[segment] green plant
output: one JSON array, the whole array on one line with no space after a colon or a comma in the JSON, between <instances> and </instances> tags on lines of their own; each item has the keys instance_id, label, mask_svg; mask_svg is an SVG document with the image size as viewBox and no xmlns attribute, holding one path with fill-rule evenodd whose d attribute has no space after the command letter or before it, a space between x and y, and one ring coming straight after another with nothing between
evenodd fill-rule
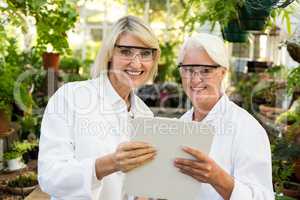
<instances>
[{"instance_id":1,"label":"green plant","mask_svg":"<svg viewBox=\"0 0 300 200\"><path fill-rule=\"evenodd\" d=\"M65 82L69 82L80 81L87 80L88 78L88 77L77 74L67 74L63 76L63 81Z\"/></svg>"},{"instance_id":2,"label":"green plant","mask_svg":"<svg viewBox=\"0 0 300 200\"><path fill-rule=\"evenodd\" d=\"M0 97L0 109L4 110L6 114L10 115L13 103L21 103L25 105L25 108L28 104L32 103L32 99L28 93L29 87L30 87L28 82L24 82L19 85L19 90L15 91L16 81L21 73L23 72L24 66L22 62L23 60L21 55L18 51L18 47L14 38L7 37L7 39L5 42L8 44L2 46L2 53L0 56L0 86L1 90ZM14 92L18 95L19 99L15 99Z\"/></svg>"},{"instance_id":3,"label":"green plant","mask_svg":"<svg viewBox=\"0 0 300 200\"><path fill-rule=\"evenodd\" d=\"M39 129L39 121L38 116L33 116L32 114L26 113L21 119L20 117L21 133L21 139L29 139L27 138L30 133L36 133L37 129Z\"/></svg>"},{"instance_id":4,"label":"green plant","mask_svg":"<svg viewBox=\"0 0 300 200\"><path fill-rule=\"evenodd\" d=\"M11 151L5 152L3 156L4 159L7 160L12 160L18 158L22 156L22 153L21 153L17 151L13 150Z\"/></svg>"},{"instance_id":5,"label":"green plant","mask_svg":"<svg viewBox=\"0 0 300 200\"><path fill-rule=\"evenodd\" d=\"M60 69L65 70L74 70L78 71L82 64L80 60L74 57L63 57L60 62Z\"/></svg>"},{"instance_id":6,"label":"green plant","mask_svg":"<svg viewBox=\"0 0 300 200\"><path fill-rule=\"evenodd\" d=\"M293 92L294 92L296 88L300 88L300 66L296 68L295 68L289 73L287 82L288 92L291 96Z\"/></svg>"},{"instance_id":7,"label":"green plant","mask_svg":"<svg viewBox=\"0 0 300 200\"><path fill-rule=\"evenodd\" d=\"M271 146L272 154L272 168L273 180L275 184L276 188L276 192L280 193L281 192L282 192L284 182L289 180L292 175L294 171L293 161L299 159L300 157L300 146L294 143L290 142L285 138L281 138L277 138L273 143Z\"/></svg>"},{"instance_id":8,"label":"green plant","mask_svg":"<svg viewBox=\"0 0 300 200\"><path fill-rule=\"evenodd\" d=\"M296 113L292 111L287 111L279 115L276 119L276 124L284 124L286 123L287 125L291 125L295 123L300 120L300 115L299 115Z\"/></svg>"},{"instance_id":9,"label":"green plant","mask_svg":"<svg viewBox=\"0 0 300 200\"><path fill-rule=\"evenodd\" d=\"M8 184L9 187L14 187L12 188L21 187L29 187L34 186L38 184L37 175L34 173L26 173L28 174L18 176L14 179L9 181Z\"/></svg>"},{"instance_id":10,"label":"green plant","mask_svg":"<svg viewBox=\"0 0 300 200\"><path fill-rule=\"evenodd\" d=\"M188 5L184 13L183 18L185 22L186 27L189 27L192 31L195 27L195 25L198 21L201 25L208 21L212 23L212 28L213 30L217 22L223 27L226 26L232 20L238 19L238 8L243 6L245 2L245 0L230 0L226 1L218 0L189 0Z\"/></svg>"},{"instance_id":11,"label":"green plant","mask_svg":"<svg viewBox=\"0 0 300 200\"><path fill-rule=\"evenodd\" d=\"M66 53L70 53L69 46L67 38L67 31L74 27L77 20L78 16L75 5L72 1L62 0L52 0L51 3L48 2L42 6L40 8L39 12L33 14L36 20L37 34L38 35L37 42L37 48L41 52L46 52L50 44L50 48L53 48L53 51L63 54Z\"/></svg>"},{"instance_id":12,"label":"green plant","mask_svg":"<svg viewBox=\"0 0 300 200\"><path fill-rule=\"evenodd\" d=\"M22 141L24 142L20 142L18 141L13 143L11 146L9 151L4 153L4 158L5 160L9 160L14 159L20 157L25 153L29 151L38 146L37 142L29 142L26 140Z\"/></svg>"},{"instance_id":13,"label":"green plant","mask_svg":"<svg viewBox=\"0 0 300 200\"><path fill-rule=\"evenodd\" d=\"M18 45L17 41L15 37L9 37L7 33L8 29L5 25L8 24L0 18L0 23L1 21L0 28L0 86L1 90L0 97L0 109L7 115L8 121L11 117L11 113L15 119L16 112L12 112L12 108L14 104L18 105L22 110L26 112L29 106L34 103L29 91L31 87L31 80L27 79L21 82L21 83L17 81L20 76L25 71L31 67L40 68L40 60L34 48L27 52L21 52ZM14 2L10 2L8 8L3 11L3 9L0 5L0 11L6 12L10 13L9 17L7 21L14 21L17 17L19 13L15 13L9 7Z\"/></svg>"},{"instance_id":14,"label":"green plant","mask_svg":"<svg viewBox=\"0 0 300 200\"><path fill-rule=\"evenodd\" d=\"M76 8L76 1L60 0L41 0L37 1L33 0L24 0L20 1L12 0L5 0L7 7L0 7L0 10L7 14L9 18L9 22L13 25L17 27L22 27L23 32L27 32L28 27L27 22L28 18L32 17L35 19L37 32L37 41L36 48L41 53L47 52L48 48L52 48L52 50L62 54L70 52L67 37L67 31L74 27L76 20L77 22L78 14Z\"/></svg>"},{"instance_id":15,"label":"green plant","mask_svg":"<svg viewBox=\"0 0 300 200\"><path fill-rule=\"evenodd\" d=\"M26 152L30 151L31 150L38 145L36 144L38 143L32 142L34 143L29 142L26 140L22 141L24 142L16 142L14 143L12 148L17 151L23 154Z\"/></svg>"}]
</instances>

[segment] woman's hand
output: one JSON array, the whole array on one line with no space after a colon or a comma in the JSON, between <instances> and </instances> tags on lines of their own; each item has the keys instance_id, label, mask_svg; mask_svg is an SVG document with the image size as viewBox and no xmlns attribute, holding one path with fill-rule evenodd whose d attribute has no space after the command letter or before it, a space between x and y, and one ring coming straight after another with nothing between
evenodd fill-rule
<instances>
[{"instance_id":1,"label":"woman's hand","mask_svg":"<svg viewBox=\"0 0 300 200\"><path fill-rule=\"evenodd\" d=\"M150 145L146 143L142 142L124 142L126 143L121 143L118 147L116 151L112 156L116 170L118 171L127 172L144 164L154 159L154 157L156 154L156 150Z\"/></svg>"},{"instance_id":2,"label":"woman's hand","mask_svg":"<svg viewBox=\"0 0 300 200\"><path fill-rule=\"evenodd\" d=\"M108 175L118 171L127 172L148 162L154 159L154 157L156 154L156 150L150 145L146 143L142 142L126 142L120 144L115 152L102 157L97 159L95 165L96 175L97 179L101 180L104 177Z\"/></svg>"},{"instance_id":3,"label":"woman's hand","mask_svg":"<svg viewBox=\"0 0 300 200\"><path fill-rule=\"evenodd\" d=\"M205 183L211 184L224 199L230 199L231 194L234 186L234 181L232 177L225 171L212 159L200 151L189 147L183 147L183 151L193 156L195 160L179 158L176 159L174 163L175 167L179 168L181 172L192 177L200 182Z\"/></svg>"},{"instance_id":4,"label":"woman's hand","mask_svg":"<svg viewBox=\"0 0 300 200\"><path fill-rule=\"evenodd\" d=\"M200 182L205 183L209 183L211 184L217 181L219 170L220 172L219 166L211 159L206 155L200 151L189 147L185 147L184 146L183 151L191 155L196 159L194 160L189 159L177 158L175 161L175 166L179 168L182 173L189 175L194 178Z\"/></svg>"}]
</instances>

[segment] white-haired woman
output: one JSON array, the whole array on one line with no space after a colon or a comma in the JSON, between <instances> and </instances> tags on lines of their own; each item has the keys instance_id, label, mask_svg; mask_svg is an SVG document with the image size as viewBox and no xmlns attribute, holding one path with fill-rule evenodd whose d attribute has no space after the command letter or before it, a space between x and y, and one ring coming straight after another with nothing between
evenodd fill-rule
<instances>
[{"instance_id":1,"label":"white-haired woman","mask_svg":"<svg viewBox=\"0 0 300 200\"><path fill-rule=\"evenodd\" d=\"M133 89L144 84L156 74L158 61L160 54L158 41L149 26L136 17L128 16L120 19L114 24L108 37L103 40L102 46L92 71L93 80L69 83L63 86L50 98L43 117L39 150L38 169L38 178L42 190L50 194L52 199L85 200L91 199L96 200L119 200L124 197L121 193L123 174L152 160L155 155L155 149L148 144L141 142L129 142L129 136L130 132L128 122L129 118L140 116L152 116L150 109L133 93Z\"/></svg>"},{"instance_id":2,"label":"white-haired woman","mask_svg":"<svg viewBox=\"0 0 300 200\"><path fill-rule=\"evenodd\" d=\"M183 115L180 119L191 121L197 121L209 124L215 133L210 153L207 155L199 150L189 147L184 147L183 151L193 156L195 159L190 159L177 158L173 164L179 168L181 172L203 183L199 189L199 200L216 200L220 199L231 200L270 200L274 199L272 183L272 175L270 146L267 134L261 125L246 111L230 101L222 89L222 82L229 66L229 60L223 40L214 35L201 33L188 38L182 46L179 56L179 68L182 80L183 87L188 97L192 101L193 108Z\"/></svg>"}]
</instances>

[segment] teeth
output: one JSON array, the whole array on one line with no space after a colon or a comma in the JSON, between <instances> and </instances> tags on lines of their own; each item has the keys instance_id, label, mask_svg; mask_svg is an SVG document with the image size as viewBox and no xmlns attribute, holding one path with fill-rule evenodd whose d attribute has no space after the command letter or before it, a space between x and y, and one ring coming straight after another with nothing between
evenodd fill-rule
<instances>
[{"instance_id":1,"label":"teeth","mask_svg":"<svg viewBox=\"0 0 300 200\"><path fill-rule=\"evenodd\" d=\"M135 71L129 70L125 70L126 73L130 75L137 76L142 74L144 72L142 71Z\"/></svg>"},{"instance_id":2,"label":"teeth","mask_svg":"<svg viewBox=\"0 0 300 200\"><path fill-rule=\"evenodd\" d=\"M207 88L205 87L192 87L191 89L194 91L201 91Z\"/></svg>"}]
</instances>

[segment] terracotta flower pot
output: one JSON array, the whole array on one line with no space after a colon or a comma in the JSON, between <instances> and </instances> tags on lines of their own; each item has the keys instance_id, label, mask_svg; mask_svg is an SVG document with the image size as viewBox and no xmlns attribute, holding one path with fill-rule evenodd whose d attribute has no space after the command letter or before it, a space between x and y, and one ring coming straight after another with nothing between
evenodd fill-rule
<instances>
[{"instance_id":1,"label":"terracotta flower pot","mask_svg":"<svg viewBox=\"0 0 300 200\"><path fill-rule=\"evenodd\" d=\"M300 159L299 159L295 161L294 162L294 169L295 175L298 181L300 182Z\"/></svg>"},{"instance_id":2,"label":"terracotta flower pot","mask_svg":"<svg viewBox=\"0 0 300 200\"><path fill-rule=\"evenodd\" d=\"M0 109L0 134L3 133L5 133L9 131L10 129L10 116L6 114L4 110Z\"/></svg>"},{"instance_id":3,"label":"terracotta flower pot","mask_svg":"<svg viewBox=\"0 0 300 200\"><path fill-rule=\"evenodd\" d=\"M283 191L282 191L284 195L295 198L300 198L300 189L299 184L298 184L291 182L285 182L284 185Z\"/></svg>"},{"instance_id":4,"label":"terracotta flower pot","mask_svg":"<svg viewBox=\"0 0 300 200\"><path fill-rule=\"evenodd\" d=\"M59 68L59 54L57 53L51 53L45 52L42 57L43 57L43 63L44 69L52 69L57 72Z\"/></svg>"}]
</instances>

